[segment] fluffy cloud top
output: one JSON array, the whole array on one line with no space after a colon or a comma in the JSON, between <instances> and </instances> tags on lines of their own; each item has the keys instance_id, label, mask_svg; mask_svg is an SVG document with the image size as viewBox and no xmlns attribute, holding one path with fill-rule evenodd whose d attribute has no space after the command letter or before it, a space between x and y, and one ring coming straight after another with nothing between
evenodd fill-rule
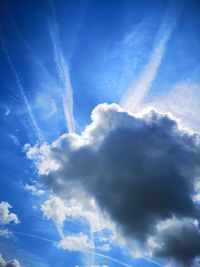
<instances>
[{"instance_id":1,"label":"fluffy cloud top","mask_svg":"<svg viewBox=\"0 0 200 267\"><path fill-rule=\"evenodd\" d=\"M72 134L63 135L51 145L45 145L29 149L28 156L36 161L39 173L48 187L56 194L65 198L69 196L80 196L81 192L85 192L90 196L94 197L101 209L107 212L110 216L119 226L123 234L128 238L134 238L143 243L147 241L150 236L155 236L156 243L158 239L163 245L153 251L154 255L169 258L173 258L181 262L185 262L185 248L181 242L176 243L178 237L184 227L181 223L175 223L179 230L175 232L169 228L165 231L158 230L157 225L161 222L167 223L173 218L177 218L178 222L189 220L184 218L199 219L199 210L197 205L193 200L198 193L195 186L200 175L200 139L198 134L192 134L179 128L176 121L171 117L160 114L153 110L136 115L128 113L115 104L110 105L102 104L95 108L92 114L92 121L80 135ZM194 238L189 236L192 232L188 230L188 234L184 236L186 242L190 242L190 247L195 248L200 239L199 235ZM187 259L190 263L200 252L190 253ZM175 243L178 245L180 252L176 253ZM172 222L170 227L175 227Z\"/></svg>"},{"instance_id":2,"label":"fluffy cloud top","mask_svg":"<svg viewBox=\"0 0 200 267\"><path fill-rule=\"evenodd\" d=\"M87 250L92 249L92 245L89 241L87 235L81 233L77 235L69 235L62 239L58 245L59 248L66 249L72 251L83 251L83 252Z\"/></svg>"},{"instance_id":3,"label":"fluffy cloud top","mask_svg":"<svg viewBox=\"0 0 200 267\"><path fill-rule=\"evenodd\" d=\"M14 259L13 260L5 261L2 257L0 253L0 267L21 267L20 262L19 264L18 260Z\"/></svg>"},{"instance_id":4,"label":"fluffy cloud top","mask_svg":"<svg viewBox=\"0 0 200 267\"><path fill-rule=\"evenodd\" d=\"M16 214L14 213L10 213L9 209L13 207L7 202L2 201L1 203L0 201L0 225L10 224L8 223L13 222L16 224L20 222Z\"/></svg>"},{"instance_id":5,"label":"fluffy cloud top","mask_svg":"<svg viewBox=\"0 0 200 267\"><path fill-rule=\"evenodd\" d=\"M44 202L41 207L41 211L42 211L44 216L48 219L52 219L56 226L59 232L63 237L63 225L65 221L70 220L77 220L81 222L86 223L89 227L91 233L99 232L104 229L113 227L107 217L102 215L94 199L90 199L84 198L78 200L76 199L64 200L58 197L52 197Z\"/></svg>"}]
</instances>

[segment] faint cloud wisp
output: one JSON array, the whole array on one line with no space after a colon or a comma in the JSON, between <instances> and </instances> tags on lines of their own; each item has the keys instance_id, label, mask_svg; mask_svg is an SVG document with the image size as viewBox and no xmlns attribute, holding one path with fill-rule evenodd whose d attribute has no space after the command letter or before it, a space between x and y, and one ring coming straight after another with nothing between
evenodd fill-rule
<instances>
[{"instance_id":1,"label":"faint cloud wisp","mask_svg":"<svg viewBox=\"0 0 200 267\"><path fill-rule=\"evenodd\" d=\"M54 57L54 59L59 78L59 83L60 81L61 86L64 90L63 101L63 105L64 115L67 123L68 131L71 132L75 132L75 124L73 112L73 91L70 78L69 69L69 68L65 60L62 49L61 49L59 33L57 20L56 17L55 7L54 6L53 1L50 2L53 16L53 28L52 26L50 30L50 35L53 47Z\"/></svg>"},{"instance_id":2,"label":"faint cloud wisp","mask_svg":"<svg viewBox=\"0 0 200 267\"><path fill-rule=\"evenodd\" d=\"M138 78L136 78L125 93L121 100L121 105L126 109L132 112L138 110L139 106L146 95L151 88L154 81L156 77L165 54L167 44L170 38L172 32L177 22L177 19L172 19L172 17L178 17L179 10L174 13L173 7L170 7L160 28L156 37L156 42L158 39L158 43L155 46L151 54L149 61L146 65L141 73Z\"/></svg>"}]
</instances>

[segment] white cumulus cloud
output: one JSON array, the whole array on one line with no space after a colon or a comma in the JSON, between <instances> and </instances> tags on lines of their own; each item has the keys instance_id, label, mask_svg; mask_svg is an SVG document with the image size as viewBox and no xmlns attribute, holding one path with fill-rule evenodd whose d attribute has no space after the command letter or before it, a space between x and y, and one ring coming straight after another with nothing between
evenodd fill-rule
<instances>
[{"instance_id":1,"label":"white cumulus cloud","mask_svg":"<svg viewBox=\"0 0 200 267\"><path fill-rule=\"evenodd\" d=\"M160 240L168 245L166 254L154 250L153 255L181 262L185 262L185 248L181 242L176 243L177 238L181 238L183 228L188 230L185 237L195 251L188 256L188 261L191 265L196 257L200 256L200 251L195 250L197 241L192 234L197 232L190 224L183 227L181 223L177 223L178 231L167 231L162 235L157 227L158 222L167 221L175 218L183 223L190 220L199 220L199 208L194 200L194 195L198 194L195 184L200 176L200 138L199 134L187 131L180 127L174 118L166 114L161 114L154 110L149 110L136 115L127 112L115 104L101 104L94 109L91 116L92 122L85 128L81 134L65 134L50 145L46 145L29 149L28 157L34 160L43 181L57 196L65 201L71 197L81 199L83 195L94 199L101 211L108 215L118 227L119 231L127 241L136 240L146 249L152 249L148 241L150 237L158 236ZM67 208L63 207L64 211L60 219L60 225L66 220ZM173 247L178 244L179 254L175 253ZM158 243L153 238L151 244ZM51 216L56 216L51 214L52 208L49 212ZM174 233L173 237L169 236Z\"/></svg>"},{"instance_id":2,"label":"white cumulus cloud","mask_svg":"<svg viewBox=\"0 0 200 267\"><path fill-rule=\"evenodd\" d=\"M71 251L79 251L83 252L85 251L93 248L92 244L88 238L88 236L83 233L81 233L77 235L69 235L65 237L59 242L58 247L64 249Z\"/></svg>"},{"instance_id":3,"label":"white cumulus cloud","mask_svg":"<svg viewBox=\"0 0 200 267\"><path fill-rule=\"evenodd\" d=\"M14 213L10 213L9 209L13 207L7 202L2 201L1 203L0 201L0 225L5 225L10 223L11 222L15 222L13 223L18 224L20 222L16 214Z\"/></svg>"}]
</instances>

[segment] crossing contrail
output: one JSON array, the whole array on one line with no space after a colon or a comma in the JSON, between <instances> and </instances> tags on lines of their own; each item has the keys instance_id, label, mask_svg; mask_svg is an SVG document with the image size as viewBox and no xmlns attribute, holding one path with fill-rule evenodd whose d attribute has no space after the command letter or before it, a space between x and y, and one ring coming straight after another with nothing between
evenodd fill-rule
<instances>
[{"instance_id":1,"label":"crossing contrail","mask_svg":"<svg viewBox=\"0 0 200 267\"><path fill-rule=\"evenodd\" d=\"M59 80L61 85L64 90L63 101L63 109L69 133L70 132L75 132L75 122L73 112L73 91L70 78L69 69L64 57L61 46L60 41L58 25L56 15L55 8L53 2L54 1L50 1L52 10L53 20L54 25L51 27L50 31L50 35L53 47L54 56L54 60L56 65L57 73L58 71Z\"/></svg>"},{"instance_id":2,"label":"crossing contrail","mask_svg":"<svg viewBox=\"0 0 200 267\"><path fill-rule=\"evenodd\" d=\"M133 266L115 258L104 254L99 252L97 252L94 250L86 250L85 253L92 254L94 258L94 256L96 256L116 263L126 267L133 267ZM59 243L59 241L54 240L46 238L36 235L31 234L18 231L12 231L13 233L17 235L21 235L30 238L32 238L47 242L51 243L55 245ZM147 257L142 257L146 260L150 262L159 266L163 266L157 262Z\"/></svg>"},{"instance_id":3,"label":"crossing contrail","mask_svg":"<svg viewBox=\"0 0 200 267\"><path fill-rule=\"evenodd\" d=\"M136 111L144 98L147 94L149 90L150 90L159 70L161 64L166 50L167 44L171 36L171 34L177 22L177 19L171 19L175 17L177 18L179 14L179 10L173 10L176 9L172 6L170 6L168 11L162 24L161 25L156 38L158 41L157 45L154 48L151 54L149 61L146 65L143 70L139 76L131 85L125 93L121 101L121 105L126 109L130 111ZM175 12L177 14L172 14Z\"/></svg>"},{"instance_id":4,"label":"crossing contrail","mask_svg":"<svg viewBox=\"0 0 200 267\"><path fill-rule=\"evenodd\" d=\"M132 267L132 266L125 263L119 260L118 260L115 258L105 255L101 253L88 250L84 252L86 252L86 253L95 255L96 256L103 258L108 260L119 264L126 267ZM42 241L48 242L53 244L57 244L60 242L50 239L46 238L36 235L31 234L18 231L13 231L14 234L19 235L25 236L25 237L38 239Z\"/></svg>"},{"instance_id":5,"label":"crossing contrail","mask_svg":"<svg viewBox=\"0 0 200 267\"><path fill-rule=\"evenodd\" d=\"M101 253L87 250L86 253L90 253L89 254L91 253L95 255L93 256L97 256L108 260L116 263L126 267L133 267L133 266L128 264L113 257L105 255Z\"/></svg>"},{"instance_id":6,"label":"crossing contrail","mask_svg":"<svg viewBox=\"0 0 200 267\"><path fill-rule=\"evenodd\" d=\"M143 71L139 77L133 85L129 88L127 93L125 93L125 95L122 100L122 104L126 109L130 111L134 111L138 106L143 99L144 98L151 87L153 82L157 75L157 73L163 58L166 46L168 40L170 35L170 31L168 31L159 42L157 46L155 48L152 53L149 61L147 65L145 66Z\"/></svg>"},{"instance_id":7,"label":"crossing contrail","mask_svg":"<svg viewBox=\"0 0 200 267\"><path fill-rule=\"evenodd\" d=\"M16 82L20 95L21 96L28 113L30 120L35 132L37 138L39 142L41 142L43 141L43 137L38 125L32 112L32 110L28 100L25 94L24 89L18 74L13 62L11 58L5 43L5 41L1 32L0 33L0 39L3 51L6 56L7 61L14 75Z\"/></svg>"}]
</instances>

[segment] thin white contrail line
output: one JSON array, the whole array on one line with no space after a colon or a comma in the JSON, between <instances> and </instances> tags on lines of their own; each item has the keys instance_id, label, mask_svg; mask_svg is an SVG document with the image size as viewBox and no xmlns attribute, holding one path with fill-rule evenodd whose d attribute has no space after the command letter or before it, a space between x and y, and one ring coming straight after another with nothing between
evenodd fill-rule
<instances>
[{"instance_id":1,"label":"thin white contrail line","mask_svg":"<svg viewBox=\"0 0 200 267\"><path fill-rule=\"evenodd\" d=\"M6 7L6 12L8 16L9 20L10 18L11 23L13 26L17 34L24 44L26 48L30 51L36 61L41 68L43 72L44 72L46 76L47 74L48 79L51 79L52 81L52 77L37 54L35 52L31 46L22 33L20 29L16 23L8 9ZM54 79L53 82L55 83Z\"/></svg>"},{"instance_id":2,"label":"thin white contrail line","mask_svg":"<svg viewBox=\"0 0 200 267\"><path fill-rule=\"evenodd\" d=\"M132 266L125 263L119 260L118 260L115 258L105 255L101 253L96 252L88 250L86 251L85 252L89 254L94 254L94 255L102 258L107 259L111 261L122 265L122 266L131 267L132 267ZM14 234L18 234L26 237L38 239L44 241L49 242L53 244L58 244L59 242L54 240L45 238L35 235L33 235L31 234L18 231L13 231Z\"/></svg>"},{"instance_id":3,"label":"thin white contrail line","mask_svg":"<svg viewBox=\"0 0 200 267\"><path fill-rule=\"evenodd\" d=\"M162 267L164 265L162 265L156 261L148 257L144 256L142 258L149 262L150 262L158 266Z\"/></svg>"},{"instance_id":4,"label":"thin white contrail line","mask_svg":"<svg viewBox=\"0 0 200 267\"><path fill-rule=\"evenodd\" d=\"M121 101L121 105L125 108L130 111L136 111L141 102L147 94L151 87L156 77L164 56L165 54L167 44L173 30L176 24L177 20L172 21L172 16L177 18L179 14L179 10L175 10L176 16L172 14L174 13L173 6L171 6L168 11L166 17L159 30L158 35L162 37L160 37L158 43L155 47L152 52L148 63L147 63L139 77L133 83L128 89L123 96Z\"/></svg>"},{"instance_id":5,"label":"thin white contrail line","mask_svg":"<svg viewBox=\"0 0 200 267\"><path fill-rule=\"evenodd\" d=\"M32 110L30 106L29 102L25 94L21 81L17 72L14 65L7 48L2 34L0 31L0 39L2 47L3 50L6 56L6 58L14 75L19 92L23 100L25 105L31 122L33 126L37 137L40 142L44 139L43 138L40 130L32 112Z\"/></svg>"},{"instance_id":6,"label":"thin white contrail line","mask_svg":"<svg viewBox=\"0 0 200 267\"><path fill-rule=\"evenodd\" d=\"M103 254L95 251L93 250L91 251L89 250L84 251L89 254L92 254L93 256L97 256L108 260L119 264L126 267L132 267L132 265L130 265L113 257L106 255ZM33 238L37 239L54 244L55 245L59 243L59 241L54 240L46 238L36 235L31 234L18 231L12 231L13 233L17 235L21 235L29 238ZM163 266L157 262L147 257L142 257L146 260L155 264L159 266Z\"/></svg>"},{"instance_id":7,"label":"thin white contrail line","mask_svg":"<svg viewBox=\"0 0 200 267\"><path fill-rule=\"evenodd\" d=\"M68 131L71 132L75 132L75 124L73 112L73 91L70 78L69 69L63 55L62 49L61 49L59 33L58 26L55 9L54 5L52 1L54 0L50 1L54 23L53 27L50 30L50 35L53 47L54 53L54 59L59 77L60 82L62 86L64 89L63 104L63 108L65 117L67 123Z\"/></svg>"},{"instance_id":8,"label":"thin white contrail line","mask_svg":"<svg viewBox=\"0 0 200 267\"><path fill-rule=\"evenodd\" d=\"M48 242L55 244L56 244L59 242L57 241L45 238L35 235L33 235L31 234L18 231L12 231L13 233L19 235L17 234L22 235L26 237L33 238Z\"/></svg>"},{"instance_id":9,"label":"thin white contrail line","mask_svg":"<svg viewBox=\"0 0 200 267\"><path fill-rule=\"evenodd\" d=\"M87 250L86 253L87 253L91 254L90 253L94 254L94 255L108 260L119 264L126 267L132 267L132 265L130 265L124 262L110 256L105 255L101 253Z\"/></svg>"},{"instance_id":10,"label":"thin white contrail line","mask_svg":"<svg viewBox=\"0 0 200 267\"><path fill-rule=\"evenodd\" d=\"M149 90L156 76L164 55L166 45L170 35L168 31L164 36L159 42L155 49L153 50L152 54L148 63L139 77L134 84L129 88L127 93L125 95L122 100L122 106L131 111L134 111L138 106Z\"/></svg>"}]
</instances>

